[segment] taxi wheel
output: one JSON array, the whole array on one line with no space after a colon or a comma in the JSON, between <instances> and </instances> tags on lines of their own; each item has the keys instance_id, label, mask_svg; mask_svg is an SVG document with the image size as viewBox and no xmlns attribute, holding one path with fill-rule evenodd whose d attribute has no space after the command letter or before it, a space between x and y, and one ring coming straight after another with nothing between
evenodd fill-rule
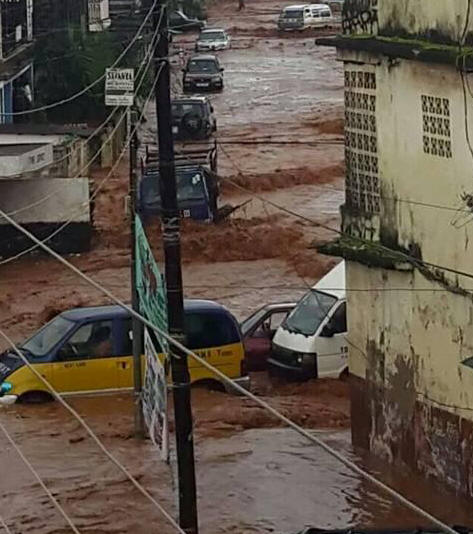
<instances>
[{"instance_id":1,"label":"taxi wheel","mask_svg":"<svg viewBox=\"0 0 473 534\"><path fill-rule=\"evenodd\" d=\"M53 401L54 399L51 394L41 391L32 391L22 394L19 399L19 402L27 404L37 404L49 402Z\"/></svg>"},{"instance_id":2,"label":"taxi wheel","mask_svg":"<svg viewBox=\"0 0 473 534\"><path fill-rule=\"evenodd\" d=\"M212 391L217 391L224 392L225 388L221 382L217 380L213 379L202 379L204 380L199 380L191 385L193 388L206 389Z\"/></svg>"}]
</instances>

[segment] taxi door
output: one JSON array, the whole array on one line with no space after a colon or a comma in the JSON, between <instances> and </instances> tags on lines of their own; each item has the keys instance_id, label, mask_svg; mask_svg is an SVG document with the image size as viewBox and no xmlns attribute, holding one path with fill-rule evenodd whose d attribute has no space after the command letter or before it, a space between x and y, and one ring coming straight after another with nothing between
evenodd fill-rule
<instances>
[{"instance_id":1,"label":"taxi door","mask_svg":"<svg viewBox=\"0 0 473 534\"><path fill-rule=\"evenodd\" d=\"M127 389L132 388L134 383L133 358L133 343L132 320L131 318L117 320L115 333L117 344L116 348L117 352L117 356L115 359L118 387L122 389ZM142 372L143 370L143 363L142 365Z\"/></svg>"},{"instance_id":2,"label":"taxi door","mask_svg":"<svg viewBox=\"0 0 473 534\"><path fill-rule=\"evenodd\" d=\"M101 320L83 323L64 343L57 353L53 364L52 374L53 386L61 393L98 392L103 390L116 389L118 385L117 363L114 354L113 320Z\"/></svg>"}]
</instances>

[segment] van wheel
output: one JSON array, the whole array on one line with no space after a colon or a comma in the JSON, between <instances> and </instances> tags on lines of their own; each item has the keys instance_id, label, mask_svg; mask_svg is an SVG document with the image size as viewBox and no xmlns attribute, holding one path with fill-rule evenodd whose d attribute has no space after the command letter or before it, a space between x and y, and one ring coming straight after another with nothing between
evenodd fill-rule
<instances>
[{"instance_id":1,"label":"van wheel","mask_svg":"<svg viewBox=\"0 0 473 534\"><path fill-rule=\"evenodd\" d=\"M37 404L49 402L53 401L54 399L52 395L46 392L40 391L31 391L23 394L19 397L19 402L27 404Z\"/></svg>"}]
</instances>

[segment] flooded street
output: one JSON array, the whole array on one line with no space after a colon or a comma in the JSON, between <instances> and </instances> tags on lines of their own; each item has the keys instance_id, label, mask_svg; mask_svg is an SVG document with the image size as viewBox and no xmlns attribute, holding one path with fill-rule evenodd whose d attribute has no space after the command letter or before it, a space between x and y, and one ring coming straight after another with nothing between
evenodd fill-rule
<instances>
[{"instance_id":1,"label":"flooded street","mask_svg":"<svg viewBox=\"0 0 473 534\"><path fill-rule=\"evenodd\" d=\"M225 90L211 97L218 121L218 136L224 151L219 153L219 172L223 177L223 203L248 204L226 221L212 226L186 222L181 230L185 296L218 300L241 320L267 302L295 301L329 269L335 259L320 255L310 246L314 240L332 238L333 234L316 226L317 222L339 228L339 208L344 199L342 66L335 61L335 51L314 45L314 34L278 35L274 22L282 3L268 0L252 2L242 14L236 12L236 1L209 7L209 24L228 27L233 38L232 48L220 54L225 70ZM363 527L413 527L424 524L421 519L383 495L317 447L310 445L247 399L197 388L193 393L201 533L208 534L237 534L260 532L294 534L307 525L330 528ZM0 419L83 533L94 534L175 532L160 514L101 453L78 424L57 402L44 405L17 405L0 409ZM342 380L321 380L298 384L281 384L260 373L253 376L253 391L299 424L316 432L327 442L444 521L473 526L473 504L436 484L352 450L350 443L350 410L348 384ZM34 255L0 267L0 319L11 338L20 341L57 313L72 307L107 303L106 298L52 259ZM133 404L130 395L75 399L71 403L131 473L169 510L175 510L176 500L173 470L161 462L151 443L133 438ZM78 267L125 300L130 300L130 231L122 209L129 182L126 163L96 198L94 221L96 230L93 251L69 258ZM61 534L71 532L0 431L0 512L13 533ZM154 140L155 114L151 105L141 136L143 142ZM174 44L191 52L195 35L179 36ZM266 199L315 222L296 218L266 203ZM161 257L158 231L153 236L157 257Z\"/></svg>"}]
</instances>

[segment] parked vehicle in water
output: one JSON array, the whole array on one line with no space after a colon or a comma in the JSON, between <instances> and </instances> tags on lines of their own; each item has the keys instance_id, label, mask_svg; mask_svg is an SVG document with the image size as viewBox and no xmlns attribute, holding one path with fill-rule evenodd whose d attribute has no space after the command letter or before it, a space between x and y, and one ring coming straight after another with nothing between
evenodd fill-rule
<instances>
[{"instance_id":1,"label":"parked vehicle in water","mask_svg":"<svg viewBox=\"0 0 473 534\"><path fill-rule=\"evenodd\" d=\"M183 88L185 92L194 91L209 91L214 90L219 91L223 90L224 83L223 80L223 73L224 69L221 66L217 57L213 55L193 55L188 61L183 71Z\"/></svg>"},{"instance_id":2,"label":"parked vehicle in water","mask_svg":"<svg viewBox=\"0 0 473 534\"><path fill-rule=\"evenodd\" d=\"M298 5L292 5L284 7L281 12L278 21L278 30L291 31L297 30L301 31L310 28L320 28L331 27L334 23L334 18L331 10L329 6L325 4L302 4Z\"/></svg>"},{"instance_id":3,"label":"parked vehicle in water","mask_svg":"<svg viewBox=\"0 0 473 534\"><path fill-rule=\"evenodd\" d=\"M348 369L348 348L346 338L347 328L346 311L345 264L343 260L321 279L299 302L278 329L273 339L272 348L272 354L268 361L270 372L292 378L303 380L314 378L338 377Z\"/></svg>"},{"instance_id":4,"label":"parked vehicle in water","mask_svg":"<svg viewBox=\"0 0 473 534\"><path fill-rule=\"evenodd\" d=\"M206 27L206 22L202 20L194 18L188 17L182 10L176 10L171 12L168 16L168 24L170 29L173 30L182 32L189 31L201 30Z\"/></svg>"},{"instance_id":5,"label":"parked vehicle in water","mask_svg":"<svg viewBox=\"0 0 473 534\"><path fill-rule=\"evenodd\" d=\"M188 164L176 166L177 203L181 217L206 222L212 222L218 218L218 205L219 187L216 175L201 165ZM150 216L161 216L161 198L159 186L160 174L157 166L148 166L140 182L137 206L138 210L145 222Z\"/></svg>"},{"instance_id":6,"label":"parked vehicle in water","mask_svg":"<svg viewBox=\"0 0 473 534\"><path fill-rule=\"evenodd\" d=\"M286 318L290 311L295 307L296 303L289 302L283 303L268 304L259 309L242 322L240 324L245 350L245 358L248 371L261 371L267 369L267 361L271 354L271 345L272 339L277 329Z\"/></svg>"},{"instance_id":7,"label":"parked vehicle in water","mask_svg":"<svg viewBox=\"0 0 473 534\"><path fill-rule=\"evenodd\" d=\"M230 37L227 32L223 29L215 28L211 29L209 28L201 31L195 45L196 52L213 51L228 49L230 46L231 41Z\"/></svg>"},{"instance_id":8,"label":"parked vehicle in water","mask_svg":"<svg viewBox=\"0 0 473 534\"><path fill-rule=\"evenodd\" d=\"M133 385L132 322L128 311L116 305L72 309L61 313L40 329L18 348L34 368L62 395L92 394L131 390ZM239 325L233 315L225 308L216 302L190 299L185 301L185 331L187 338L187 346L244 387L249 387L249 378L245 370L244 351ZM13 401L38 402L52 399L47 386L29 369L15 352L9 350L0 355L0 404L7 404ZM216 376L196 361L189 358L189 370L192 384L213 382L226 387Z\"/></svg>"},{"instance_id":9,"label":"parked vehicle in water","mask_svg":"<svg viewBox=\"0 0 473 534\"><path fill-rule=\"evenodd\" d=\"M191 96L187 97L176 98L172 102L172 130L175 140L180 141L206 139L210 138L217 128L217 122L214 114L214 110L208 98L204 96Z\"/></svg>"}]
</instances>

